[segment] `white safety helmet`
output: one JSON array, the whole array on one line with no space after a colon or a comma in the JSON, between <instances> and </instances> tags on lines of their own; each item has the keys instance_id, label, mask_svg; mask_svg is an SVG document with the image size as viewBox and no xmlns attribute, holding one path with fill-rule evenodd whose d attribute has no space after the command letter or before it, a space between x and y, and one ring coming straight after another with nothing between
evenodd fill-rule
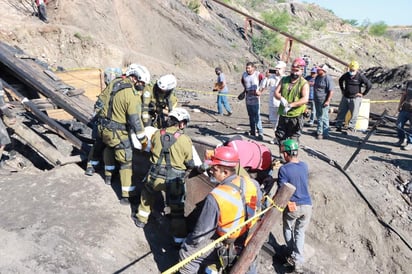
<instances>
[{"instance_id":1,"label":"white safety helmet","mask_svg":"<svg viewBox=\"0 0 412 274\"><path fill-rule=\"evenodd\" d=\"M169 117L175 117L179 122L185 120L186 120L187 124L190 120L190 115L186 109L177 107L178 108L174 108L169 114Z\"/></svg>"},{"instance_id":2,"label":"white safety helmet","mask_svg":"<svg viewBox=\"0 0 412 274\"><path fill-rule=\"evenodd\" d=\"M148 84L150 81L150 74L148 70L145 66L137 64L132 64L127 68L126 72L126 76L130 76L133 75L137 77L138 81L145 82L143 83Z\"/></svg>"},{"instance_id":3,"label":"white safety helmet","mask_svg":"<svg viewBox=\"0 0 412 274\"><path fill-rule=\"evenodd\" d=\"M177 81L175 76L171 74L167 74L160 77L157 82L158 87L163 90L170 90L174 89L177 85Z\"/></svg>"}]
</instances>

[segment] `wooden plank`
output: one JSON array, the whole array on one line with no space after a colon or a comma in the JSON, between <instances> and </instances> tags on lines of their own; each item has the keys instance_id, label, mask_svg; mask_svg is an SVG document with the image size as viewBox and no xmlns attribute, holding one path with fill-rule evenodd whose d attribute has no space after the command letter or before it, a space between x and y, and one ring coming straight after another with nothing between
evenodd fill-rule
<instances>
[{"instance_id":1,"label":"wooden plank","mask_svg":"<svg viewBox=\"0 0 412 274\"><path fill-rule=\"evenodd\" d=\"M255 259L258 253L267 239L271 230L274 226L276 222L282 219L282 212L276 208L272 208L272 209L265 213L265 214L261 221L257 224L258 226L249 242L242 252L235 264L230 271L231 274L246 273L252 263ZM283 185L276 194L273 199L275 205L280 208L285 208L291 196L292 196L296 189L292 184L286 183L288 184Z\"/></svg>"},{"instance_id":2,"label":"wooden plank","mask_svg":"<svg viewBox=\"0 0 412 274\"><path fill-rule=\"evenodd\" d=\"M66 95L62 89L62 87L68 87L61 81L55 81L43 72L47 69L34 60L30 59L20 59L15 57L15 53L24 54L22 51L12 47L0 41L0 62L12 72L16 78L20 80L24 84L37 92L42 94L51 100L60 108L64 109L77 120L87 125L93 114L93 110L94 100L90 100L87 96L81 95L70 97ZM34 99L33 97L28 99Z\"/></svg>"},{"instance_id":3,"label":"wooden plank","mask_svg":"<svg viewBox=\"0 0 412 274\"><path fill-rule=\"evenodd\" d=\"M22 123L18 119L13 125L7 117L4 117L4 122L6 126L13 129L15 134L19 136L23 140L32 148L36 151L51 164L54 166L60 165L62 159L67 159L61 153L39 136L33 131L28 127Z\"/></svg>"},{"instance_id":4,"label":"wooden plank","mask_svg":"<svg viewBox=\"0 0 412 274\"><path fill-rule=\"evenodd\" d=\"M103 90L104 86L102 79L103 71L100 69L96 69L93 68L89 69L84 69L56 72L56 75L64 82L79 89L81 89L85 91L84 95L88 97L91 101L96 101L97 97L101 92Z\"/></svg>"},{"instance_id":5,"label":"wooden plank","mask_svg":"<svg viewBox=\"0 0 412 274\"><path fill-rule=\"evenodd\" d=\"M39 110L37 106L32 102L26 98L16 90L9 85L4 81L4 86L6 87L8 92L12 94L24 105L26 109L30 110L38 118L46 124L58 134L73 144L77 148L81 150L84 146L81 140L76 137L70 132L65 128Z\"/></svg>"}]
</instances>

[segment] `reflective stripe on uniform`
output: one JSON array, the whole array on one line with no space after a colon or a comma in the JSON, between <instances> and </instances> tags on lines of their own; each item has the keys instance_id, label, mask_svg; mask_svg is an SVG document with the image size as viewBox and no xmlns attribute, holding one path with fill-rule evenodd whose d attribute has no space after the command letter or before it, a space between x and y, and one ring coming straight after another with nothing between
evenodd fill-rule
<instances>
[{"instance_id":1,"label":"reflective stripe on uniform","mask_svg":"<svg viewBox=\"0 0 412 274\"><path fill-rule=\"evenodd\" d=\"M174 242L177 243L183 243L184 242L186 238L184 238L172 237L174 238Z\"/></svg>"},{"instance_id":2,"label":"reflective stripe on uniform","mask_svg":"<svg viewBox=\"0 0 412 274\"><path fill-rule=\"evenodd\" d=\"M216 188L211 192L214 194L221 197L223 199L234 205L237 209L237 211L234 219L231 223L231 227L224 227L220 226L216 229L222 233L227 233L230 229L239 225L243 220L241 220L244 209L244 207L241 199L237 199L226 192L218 188ZM224 225L228 225L226 224L221 224Z\"/></svg>"},{"instance_id":3,"label":"reflective stripe on uniform","mask_svg":"<svg viewBox=\"0 0 412 274\"><path fill-rule=\"evenodd\" d=\"M91 159L90 164L94 166L99 165L100 161L96 161L92 160Z\"/></svg>"},{"instance_id":4,"label":"reflective stripe on uniform","mask_svg":"<svg viewBox=\"0 0 412 274\"><path fill-rule=\"evenodd\" d=\"M150 214L151 213L146 211L140 210L138 211L138 215L139 215L144 218L148 218Z\"/></svg>"},{"instance_id":5,"label":"reflective stripe on uniform","mask_svg":"<svg viewBox=\"0 0 412 274\"><path fill-rule=\"evenodd\" d=\"M105 170L106 170L110 171L115 170L115 166L114 165L110 165L109 167L109 165L105 165Z\"/></svg>"},{"instance_id":6,"label":"reflective stripe on uniform","mask_svg":"<svg viewBox=\"0 0 412 274\"><path fill-rule=\"evenodd\" d=\"M122 191L129 192L131 192L135 190L136 188L136 186L122 186Z\"/></svg>"}]
</instances>

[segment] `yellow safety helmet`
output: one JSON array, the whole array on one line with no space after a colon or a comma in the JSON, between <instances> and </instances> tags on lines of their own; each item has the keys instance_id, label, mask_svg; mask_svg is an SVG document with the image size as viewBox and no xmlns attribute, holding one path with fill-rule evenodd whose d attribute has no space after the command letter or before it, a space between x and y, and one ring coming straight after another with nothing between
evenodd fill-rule
<instances>
[{"instance_id":1,"label":"yellow safety helmet","mask_svg":"<svg viewBox=\"0 0 412 274\"><path fill-rule=\"evenodd\" d=\"M351 61L349 64L349 69L352 70L358 70L359 68L359 63L356 61Z\"/></svg>"}]
</instances>

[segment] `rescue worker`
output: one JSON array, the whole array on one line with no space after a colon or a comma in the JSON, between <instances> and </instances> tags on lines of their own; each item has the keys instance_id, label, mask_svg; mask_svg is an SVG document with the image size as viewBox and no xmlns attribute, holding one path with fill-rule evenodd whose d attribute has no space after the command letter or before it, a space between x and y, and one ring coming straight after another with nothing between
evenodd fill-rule
<instances>
[{"instance_id":1,"label":"rescue worker","mask_svg":"<svg viewBox=\"0 0 412 274\"><path fill-rule=\"evenodd\" d=\"M174 75L168 74L160 77L157 81L150 92L150 88L145 88L142 98L143 103L142 110L142 119L145 126L153 126L160 129L166 127L166 122L168 114L176 107L178 102L177 98L173 92L177 85L177 81Z\"/></svg>"},{"instance_id":2,"label":"rescue worker","mask_svg":"<svg viewBox=\"0 0 412 274\"><path fill-rule=\"evenodd\" d=\"M305 111L309 96L309 84L302 76L304 67L306 66L306 62L302 58L298 58L293 61L291 68L291 75L283 77L280 83L277 87L274 95L276 99L280 100L279 113L279 123L276 132L276 136L279 145L284 140L290 138L294 139L298 141L303 127L303 115Z\"/></svg>"},{"instance_id":3,"label":"rescue worker","mask_svg":"<svg viewBox=\"0 0 412 274\"><path fill-rule=\"evenodd\" d=\"M90 122L92 127L92 137L95 141L89 153L88 158L87 166L86 168L85 175L92 176L95 172L95 168L99 165L102 158L102 154L104 150L104 145L102 139L98 135L98 131L97 129L98 125L98 121L102 107L101 101L97 100L94 107L94 115ZM104 82L106 86L102 93L109 92L108 86L110 82L118 78L122 77L122 72L121 68L106 68L104 72ZM106 183L110 184L110 180Z\"/></svg>"},{"instance_id":4,"label":"rescue worker","mask_svg":"<svg viewBox=\"0 0 412 274\"><path fill-rule=\"evenodd\" d=\"M247 176L243 177L236 174L236 166L240 163L239 155L232 147L224 146L216 148L215 153L211 159L211 174L210 181L217 185L207 196L197 222L193 231L188 235L179 252L179 257L181 261L187 258L213 241L241 224L255 215L261 208L261 204L262 194L257 182ZM223 243L208 251L184 265L179 271L181 274L198 273L199 269L206 267L206 271L201 273L212 273L222 268L227 269L234 264L234 260L240 253L249 240L248 237L257 221L255 220L232 233ZM248 273L256 273L255 264L251 264L253 265Z\"/></svg>"},{"instance_id":5,"label":"rescue worker","mask_svg":"<svg viewBox=\"0 0 412 274\"><path fill-rule=\"evenodd\" d=\"M136 187L132 180L132 163L133 147L144 151L148 145L148 138L146 137L143 124L141 120L141 93L146 85L150 80L150 74L147 69L143 66L135 64L131 64L126 71L126 78L120 78L110 82L108 88L98 97L98 103L102 106L98 129L101 138L105 146L103 157L105 164L105 179L106 183L110 183L112 174L115 168L115 160L121 165L119 170L121 186L121 204L129 204L129 197L135 196Z\"/></svg>"},{"instance_id":6,"label":"rescue worker","mask_svg":"<svg viewBox=\"0 0 412 274\"><path fill-rule=\"evenodd\" d=\"M239 155L239 166L237 169L237 174L243 176L251 176L263 186L271 187L273 185L272 170L272 154L269 148L260 142L252 140L244 140L240 135L235 135L223 144L225 146L232 147ZM199 172L203 172L209 168L207 164L216 151L206 150L205 163L200 168Z\"/></svg>"},{"instance_id":7,"label":"rescue worker","mask_svg":"<svg viewBox=\"0 0 412 274\"><path fill-rule=\"evenodd\" d=\"M148 221L149 216L154 206L156 192L164 191L166 195L166 204L170 207L171 221L171 230L175 244L180 246L187 234L186 221L184 217L185 187L185 174L188 169L194 168L192 142L189 136L185 134L183 130L187 125L190 120L190 116L186 109L182 108L175 108L169 113L169 117L167 121L168 127L156 131L151 138L151 150L152 154L150 159L152 166L149 171L146 182L141 194L141 200L136 217L132 217L137 227L143 228Z\"/></svg>"}]
</instances>

